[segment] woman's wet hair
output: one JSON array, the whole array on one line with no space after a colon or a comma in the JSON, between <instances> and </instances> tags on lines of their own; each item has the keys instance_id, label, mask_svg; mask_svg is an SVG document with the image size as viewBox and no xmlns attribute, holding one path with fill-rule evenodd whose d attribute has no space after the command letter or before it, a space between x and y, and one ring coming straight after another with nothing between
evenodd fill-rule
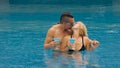
<instances>
[{"instance_id":1,"label":"woman's wet hair","mask_svg":"<svg viewBox=\"0 0 120 68\"><path fill-rule=\"evenodd\" d=\"M81 29L80 27L79 32L79 36L86 36L85 33L84 29Z\"/></svg>"},{"instance_id":2,"label":"woman's wet hair","mask_svg":"<svg viewBox=\"0 0 120 68\"><path fill-rule=\"evenodd\" d=\"M80 25L79 28L80 26L79 31L79 36L87 36L87 31L86 27L83 23L79 22L76 22Z\"/></svg>"},{"instance_id":3,"label":"woman's wet hair","mask_svg":"<svg viewBox=\"0 0 120 68\"><path fill-rule=\"evenodd\" d=\"M72 14L68 12L64 12L64 14L63 12L60 18L60 23L62 23L62 19L65 17L67 17L74 18Z\"/></svg>"}]
</instances>

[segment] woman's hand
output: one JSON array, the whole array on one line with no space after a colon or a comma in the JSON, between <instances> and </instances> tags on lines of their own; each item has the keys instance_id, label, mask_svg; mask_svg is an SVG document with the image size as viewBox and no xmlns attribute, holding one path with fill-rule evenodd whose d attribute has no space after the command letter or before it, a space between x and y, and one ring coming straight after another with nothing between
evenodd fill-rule
<instances>
[{"instance_id":1,"label":"woman's hand","mask_svg":"<svg viewBox=\"0 0 120 68\"><path fill-rule=\"evenodd\" d=\"M96 48L97 46L98 48L99 42L97 40L93 40L91 45Z\"/></svg>"}]
</instances>

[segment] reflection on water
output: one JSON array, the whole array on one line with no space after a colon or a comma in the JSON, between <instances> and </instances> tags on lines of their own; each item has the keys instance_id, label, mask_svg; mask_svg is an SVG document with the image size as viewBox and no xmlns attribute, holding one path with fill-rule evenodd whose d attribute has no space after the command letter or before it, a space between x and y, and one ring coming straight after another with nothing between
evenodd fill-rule
<instances>
[{"instance_id":1,"label":"reflection on water","mask_svg":"<svg viewBox=\"0 0 120 68\"><path fill-rule=\"evenodd\" d=\"M44 54L46 66L49 68L81 68L94 67L98 68L99 66L98 59L96 55L91 53L83 52L76 52L68 53L55 51L51 51L52 53L50 58L50 54L47 53L47 51L43 51L46 52Z\"/></svg>"}]
</instances>

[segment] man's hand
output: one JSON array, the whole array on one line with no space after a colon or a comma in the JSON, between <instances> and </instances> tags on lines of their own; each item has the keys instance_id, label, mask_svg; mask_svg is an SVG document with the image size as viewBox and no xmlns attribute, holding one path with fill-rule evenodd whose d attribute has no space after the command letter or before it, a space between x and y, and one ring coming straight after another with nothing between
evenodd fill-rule
<instances>
[{"instance_id":1,"label":"man's hand","mask_svg":"<svg viewBox=\"0 0 120 68\"><path fill-rule=\"evenodd\" d=\"M60 45L60 42L59 42L54 41L50 42L50 44L53 48L57 46L58 45Z\"/></svg>"}]
</instances>

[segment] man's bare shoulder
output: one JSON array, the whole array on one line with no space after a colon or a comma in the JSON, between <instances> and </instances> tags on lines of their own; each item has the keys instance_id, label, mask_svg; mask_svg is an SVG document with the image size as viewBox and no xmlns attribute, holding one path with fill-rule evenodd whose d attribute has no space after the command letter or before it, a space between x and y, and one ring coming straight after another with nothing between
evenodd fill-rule
<instances>
[{"instance_id":1,"label":"man's bare shoulder","mask_svg":"<svg viewBox=\"0 0 120 68\"><path fill-rule=\"evenodd\" d=\"M59 28L59 24L55 24L57 25L53 25L48 31L54 31Z\"/></svg>"},{"instance_id":2,"label":"man's bare shoulder","mask_svg":"<svg viewBox=\"0 0 120 68\"><path fill-rule=\"evenodd\" d=\"M51 26L54 28L59 28L60 24L56 24L56 25Z\"/></svg>"}]
</instances>

